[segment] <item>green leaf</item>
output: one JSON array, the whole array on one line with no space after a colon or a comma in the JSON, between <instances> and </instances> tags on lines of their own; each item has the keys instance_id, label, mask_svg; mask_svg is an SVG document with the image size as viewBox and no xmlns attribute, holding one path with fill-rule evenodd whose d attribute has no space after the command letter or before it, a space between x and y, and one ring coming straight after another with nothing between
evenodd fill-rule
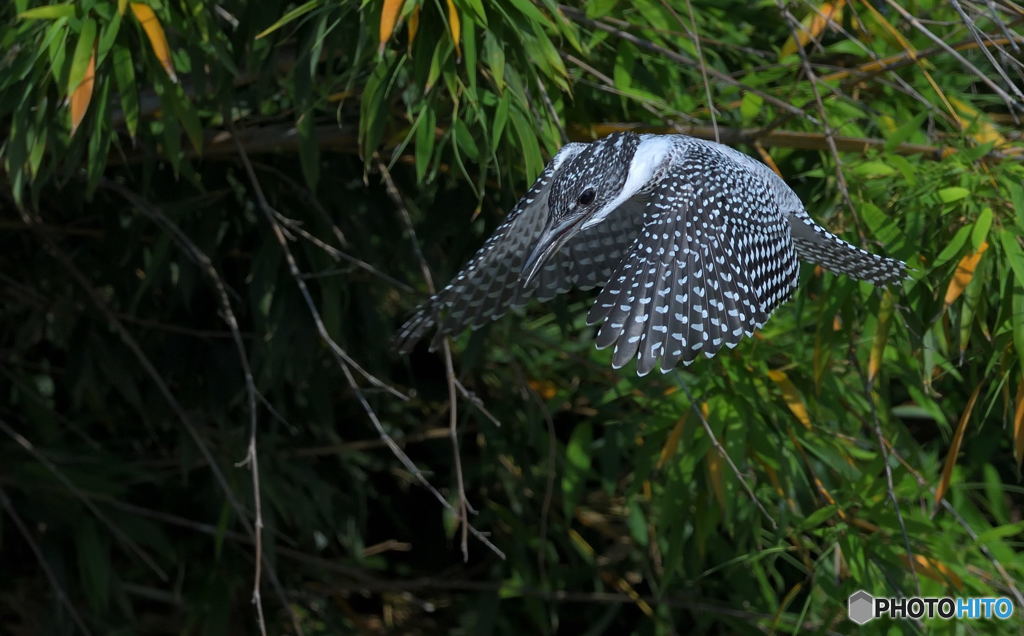
<instances>
[{"instance_id":1,"label":"green leaf","mask_svg":"<svg viewBox=\"0 0 1024 636\"><path fill-rule=\"evenodd\" d=\"M496 147L500 145L502 135L508 119L511 100L509 93L503 93L499 99L492 122L492 129L491 134L492 144Z\"/></svg>"},{"instance_id":2,"label":"green leaf","mask_svg":"<svg viewBox=\"0 0 1024 636\"><path fill-rule=\"evenodd\" d=\"M972 246L976 251L982 243L987 239L990 227L992 226L993 214L991 207L985 207L982 211L975 223L971 233L971 238Z\"/></svg>"},{"instance_id":3,"label":"green leaf","mask_svg":"<svg viewBox=\"0 0 1024 636\"><path fill-rule=\"evenodd\" d=\"M1019 241L1019 235L1013 232L1004 229L1000 231L1000 239L1006 258L1010 265L1015 277L1020 284L1024 285L1024 251L1021 247Z\"/></svg>"},{"instance_id":4,"label":"green leaf","mask_svg":"<svg viewBox=\"0 0 1024 636\"><path fill-rule=\"evenodd\" d=\"M521 144L525 166L525 171L531 180L543 170L544 164L534 129L517 107L510 112L511 121Z\"/></svg>"},{"instance_id":5,"label":"green leaf","mask_svg":"<svg viewBox=\"0 0 1024 636\"><path fill-rule=\"evenodd\" d=\"M954 236L936 258L932 265L935 268L939 267L947 262L954 257L957 256L965 244L972 231L974 226L970 225L964 225L958 230Z\"/></svg>"},{"instance_id":6,"label":"green leaf","mask_svg":"<svg viewBox=\"0 0 1024 636\"><path fill-rule=\"evenodd\" d=\"M562 484L564 511L567 518L571 518L577 504L591 466L592 427L590 423L584 422L575 426L566 448L566 463L562 480Z\"/></svg>"},{"instance_id":7,"label":"green leaf","mask_svg":"<svg viewBox=\"0 0 1024 636\"><path fill-rule=\"evenodd\" d=\"M809 530L818 527L826 520L834 516L839 509L839 506L835 504L830 504L816 510L805 518L798 526L801 531Z\"/></svg>"},{"instance_id":8,"label":"green leaf","mask_svg":"<svg viewBox=\"0 0 1024 636\"><path fill-rule=\"evenodd\" d=\"M970 192L967 188L956 186L939 189L938 196L943 203L951 203L962 199L968 196Z\"/></svg>"},{"instance_id":9,"label":"green leaf","mask_svg":"<svg viewBox=\"0 0 1024 636\"><path fill-rule=\"evenodd\" d=\"M139 101L135 79L134 66L129 47L120 46L113 49L112 58L113 72L126 128L133 139L136 135L139 119Z\"/></svg>"},{"instance_id":10,"label":"green leaf","mask_svg":"<svg viewBox=\"0 0 1024 636\"><path fill-rule=\"evenodd\" d=\"M89 60L93 53L96 34L96 22L91 19L87 19L82 22L82 27L73 54L65 93L69 95L76 89L83 79Z\"/></svg>"},{"instance_id":11,"label":"green leaf","mask_svg":"<svg viewBox=\"0 0 1024 636\"><path fill-rule=\"evenodd\" d=\"M486 32L484 38L484 57L491 74L495 88L500 93L504 92L505 82L504 76L506 60L504 51L501 45L493 34Z\"/></svg>"},{"instance_id":12,"label":"green leaf","mask_svg":"<svg viewBox=\"0 0 1024 636\"><path fill-rule=\"evenodd\" d=\"M309 1L287 12L280 18L268 27L256 35L254 39L258 40L263 38L312 10L320 4L321 0L309 0Z\"/></svg>"},{"instance_id":13,"label":"green leaf","mask_svg":"<svg viewBox=\"0 0 1024 636\"><path fill-rule=\"evenodd\" d=\"M896 169L885 163L880 161L867 161L855 166L853 169L854 174L864 177L878 177L889 176L896 173Z\"/></svg>"},{"instance_id":14,"label":"green leaf","mask_svg":"<svg viewBox=\"0 0 1024 636\"><path fill-rule=\"evenodd\" d=\"M470 160L475 161L479 159L479 149L470 131L465 122L462 118L457 118L453 123L455 135L455 140L460 150L465 153Z\"/></svg>"},{"instance_id":15,"label":"green leaf","mask_svg":"<svg viewBox=\"0 0 1024 636\"><path fill-rule=\"evenodd\" d=\"M74 4L68 3L43 6L26 10L18 14L18 18L23 19L46 19L69 18L74 16L76 11Z\"/></svg>"},{"instance_id":16,"label":"green leaf","mask_svg":"<svg viewBox=\"0 0 1024 636\"><path fill-rule=\"evenodd\" d=\"M1016 225L1021 232L1024 232L1024 186L1018 183L1008 183L1007 186L1010 196L1011 203L1015 212Z\"/></svg>"},{"instance_id":17,"label":"green leaf","mask_svg":"<svg viewBox=\"0 0 1024 636\"><path fill-rule=\"evenodd\" d=\"M296 124L296 128L299 139L299 154L302 171L307 184L311 190L315 190L319 178L320 160L319 147L315 134L315 119L311 111L307 111L300 116Z\"/></svg>"},{"instance_id":18,"label":"green leaf","mask_svg":"<svg viewBox=\"0 0 1024 636\"><path fill-rule=\"evenodd\" d=\"M115 41L121 25L121 15L115 12L112 19L104 24L99 39L96 55L96 68L98 69L108 54Z\"/></svg>"},{"instance_id":19,"label":"green leaf","mask_svg":"<svg viewBox=\"0 0 1024 636\"><path fill-rule=\"evenodd\" d=\"M436 115L432 106L428 103L422 107L416 126L415 137L415 164L417 181L422 182L432 159L435 143Z\"/></svg>"},{"instance_id":20,"label":"green leaf","mask_svg":"<svg viewBox=\"0 0 1024 636\"><path fill-rule=\"evenodd\" d=\"M749 123L755 120L758 114L760 114L764 101L761 96L748 91L743 93L740 106L740 112L743 123Z\"/></svg>"}]
</instances>

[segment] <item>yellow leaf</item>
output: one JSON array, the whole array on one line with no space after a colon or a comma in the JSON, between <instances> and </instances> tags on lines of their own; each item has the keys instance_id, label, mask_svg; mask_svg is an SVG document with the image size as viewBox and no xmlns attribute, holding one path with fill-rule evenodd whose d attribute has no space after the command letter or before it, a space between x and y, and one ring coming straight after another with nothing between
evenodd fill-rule
<instances>
[{"instance_id":1,"label":"yellow leaf","mask_svg":"<svg viewBox=\"0 0 1024 636\"><path fill-rule=\"evenodd\" d=\"M990 119L965 102L954 97L948 99L963 118L959 120L961 128L966 131L976 120L978 129L971 137L980 144L991 143L996 147L1007 145L1007 139L1000 134Z\"/></svg>"},{"instance_id":2,"label":"yellow leaf","mask_svg":"<svg viewBox=\"0 0 1024 636\"><path fill-rule=\"evenodd\" d=\"M457 59L461 59L460 39L461 29L460 19L453 0L447 0L449 25L451 32L451 36L455 47Z\"/></svg>"},{"instance_id":3,"label":"yellow leaf","mask_svg":"<svg viewBox=\"0 0 1024 636\"><path fill-rule=\"evenodd\" d=\"M869 355L868 372L868 381L873 382L879 372L887 339L890 321L893 311L893 297L891 291L886 290L884 294L879 312L879 316L875 335Z\"/></svg>"},{"instance_id":4,"label":"yellow leaf","mask_svg":"<svg viewBox=\"0 0 1024 636\"><path fill-rule=\"evenodd\" d=\"M678 447L679 441L683 432L687 417L685 413L675 425L668 435L662 448L655 469L660 470L675 453Z\"/></svg>"},{"instance_id":5,"label":"yellow leaf","mask_svg":"<svg viewBox=\"0 0 1024 636\"><path fill-rule=\"evenodd\" d=\"M716 448L712 447L707 451L707 469L709 481L712 487L712 491L721 509L724 511L726 505L724 484L722 474L722 459Z\"/></svg>"},{"instance_id":6,"label":"yellow leaf","mask_svg":"<svg viewBox=\"0 0 1024 636\"><path fill-rule=\"evenodd\" d=\"M1012 432L1014 444L1014 454L1019 470L1024 458L1024 379L1022 379L1018 386Z\"/></svg>"},{"instance_id":7,"label":"yellow leaf","mask_svg":"<svg viewBox=\"0 0 1024 636\"><path fill-rule=\"evenodd\" d=\"M405 0L384 0L381 12L379 30L379 51L383 52L386 44L393 32L401 9Z\"/></svg>"},{"instance_id":8,"label":"yellow leaf","mask_svg":"<svg viewBox=\"0 0 1024 636\"><path fill-rule=\"evenodd\" d=\"M654 617L653 609L625 579L605 570L600 573L602 579L608 584L616 588L631 599L643 613L649 617Z\"/></svg>"},{"instance_id":9,"label":"yellow leaf","mask_svg":"<svg viewBox=\"0 0 1024 636\"><path fill-rule=\"evenodd\" d=\"M82 80L69 97L70 121L70 125L71 135L73 136L81 123L86 113L92 97L95 77L95 49L90 57L85 73Z\"/></svg>"},{"instance_id":10,"label":"yellow leaf","mask_svg":"<svg viewBox=\"0 0 1024 636\"><path fill-rule=\"evenodd\" d=\"M954 275L947 288L944 301L946 306L948 306L958 299L973 278L976 269L982 255L988 249L988 242L983 242L976 251L963 257L958 264Z\"/></svg>"},{"instance_id":11,"label":"yellow leaf","mask_svg":"<svg viewBox=\"0 0 1024 636\"><path fill-rule=\"evenodd\" d=\"M529 380L528 384L532 390L538 394L543 400L551 400L557 393L557 387L550 381Z\"/></svg>"},{"instance_id":12,"label":"yellow leaf","mask_svg":"<svg viewBox=\"0 0 1024 636\"><path fill-rule=\"evenodd\" d=\"M782 392L785 401L788 407L794 415L806 428L811 429L812 427L811 421L806 408L795 386L784 371L776 369L768 371L769 378L777 384Z\"/></svg>"},{"instance_id":13,"label":"yellow leaf","mask_svg":"<svg viewBox=\"0 0 1024 636\"><path fill-rule=\"evenodd\" d=\"M964 437L965 431L974 407L983 385L979 384L972 393L957 425L941 474L940 480L935 493L934 500L937 506L948 489L953 469L956 463L957 456Z\"/></svg>"},{"instance_id":14,"label":"yellow leaf","mask_svg":"<svg viewBox=\"0 0 1024 636\"><path fill-rule=\"evenodd\" d=\"M919 574L925 576L943 584L951 585L958 589L962 589L963 585L962 579L950 568L936 559L918 554L913 554L913 562L914 570ZM902 559L909 565L911 559L905 554Z\"/></svg>"},{"instance_id":15,"label":"yellow leaf","mask_svg":"<svg viewBox=\"0 0 1024 636\"><path fill-rule=\"evenodd\" d=\"M842 10L845 4L845 0L839 0L834 3L824 2L818 10L814 10L802 21L800 30L796 32L797 39L790 37L781 48L780 57L784 57L796 53L799 48L803 48L812 40L818 39L830 21L838 21L842 19Z\"/></svg>"},{"instance_id":16,"label":"yellow leaf","mask_svg":"<svg viewBox=\"0 0 1024 636\"><path fill-rule=\"evenodd\" d=\"M409 17L407 26L408 32L408 46L410 53L417 33L419 28L420 14L420 8L417 4L413 9Z\"/></svg>"},{"instance_id":17,"label":"yellow leaf","mask_svg":"<svg viewBox=\"0 0 1024 636\"><path fill-rule=\"evenodd\" d=\"M958 114L943 91L927 69L932 66L927 59L920 58L917 50L905 36L883 16L870 0L861 0L861 2L879 25L897 42L904 48L906 55L918 65L922 74L943 103L953 119L959 125L963 125Z\"/></svg>"},{"instance_id":18,"label":"yellow leaf","mask_svg":"<svg viewBox=\"0 0 1024 636\"><path fill-rule=\"evenodd\" d=\"M128 0L118 0L118 8L117 6L118 15L123 16L128 4Z\"/></svg>"},{"instance_id":19,"label":"yellow leaf","mask_svg":"<svg viewBox=\"0 0 1024 636\"><path fill-rule=\"evenodd\" d=\"M164 29L153 11L148 5L138 2L134 2L129 4L136 19L143 28L149 40L152 50L172 81L178 82Z\"/></svg>"}]
</instances>

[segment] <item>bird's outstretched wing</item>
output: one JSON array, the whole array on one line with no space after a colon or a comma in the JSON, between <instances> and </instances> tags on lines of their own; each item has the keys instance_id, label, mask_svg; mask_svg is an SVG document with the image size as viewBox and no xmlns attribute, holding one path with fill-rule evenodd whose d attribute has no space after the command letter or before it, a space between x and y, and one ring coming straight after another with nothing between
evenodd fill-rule
<instances>
[{"instance_id":1,"label":"bird's outstretched wing","mask_svg":"<svg viewBox=\"0 0 1024 636\"><path fill-rule=\"evenodd\" d=\"M449 284L417 309L413 315L399 330L395 338L395 348L401 353L407 353L437 324L440 333L449 334L457 333L468 327L479 327L502 316L511 308L524 305L529 299L547 300L574 287L588 288L605 283L640 227L644 211L642 205L630 202L606 222L579 233L548 261L528 287L521 285L520 273L523 263L541 234L548 214L547 197L551 183L558 169L587 145L574 142L563 147L501 224Z\"/></svg>"},{"instance_id":2,"label":"bird's outstretched wing","mask_svg":"<svg viewBox=\"0 0 1024 636\"><path fill-rule=\"evenodd\" d=\"M639 375L649 373L659 360L664 373L681 361L687 365L701 354L711 357L723 346L731 347L763 325L775 308L789 297L798 279L799 266L787 219L765 179L716 149L695 143L677 157L649 197L643 227L587 317L590 324L603 323L596 339L599 349L614 345L613 366L620 368L635 356Z\"/></svg>"}]
</instances>

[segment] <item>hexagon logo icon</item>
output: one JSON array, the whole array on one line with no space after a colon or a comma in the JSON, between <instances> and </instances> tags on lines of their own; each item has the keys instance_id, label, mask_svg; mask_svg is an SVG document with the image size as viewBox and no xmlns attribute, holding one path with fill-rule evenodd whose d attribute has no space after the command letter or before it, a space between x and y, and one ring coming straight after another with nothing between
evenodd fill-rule
<instances>
[{"instance_id":1,"label":"hexagon logo icon","mask_svg":"<svg viewBox=\"0 0 1024 636\"><path fill-rule=\"evenodd\" d=\"M863 625L874 618L873 613L873 596L863 590L859 590L849 596L848 603L848 618L859 625Z\"/></svg>"}]
</instances>

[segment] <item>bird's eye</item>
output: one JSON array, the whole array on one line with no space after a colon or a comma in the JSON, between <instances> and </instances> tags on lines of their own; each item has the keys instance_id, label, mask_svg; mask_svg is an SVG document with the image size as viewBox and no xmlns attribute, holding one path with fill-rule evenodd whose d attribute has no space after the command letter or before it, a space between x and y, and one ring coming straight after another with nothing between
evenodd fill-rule
<instances>
[{"instance_id":1,"label":"bird's eye","mask_svg":"<svg viewBox=\"0 0 1024 636\"><path fill-rule=\"evenodd\" d=\"M595 197L595 191L592 189L586 189L578 196L577 203L580 205L589 205L594 201Z\"/></svg>"}]
</instances>

